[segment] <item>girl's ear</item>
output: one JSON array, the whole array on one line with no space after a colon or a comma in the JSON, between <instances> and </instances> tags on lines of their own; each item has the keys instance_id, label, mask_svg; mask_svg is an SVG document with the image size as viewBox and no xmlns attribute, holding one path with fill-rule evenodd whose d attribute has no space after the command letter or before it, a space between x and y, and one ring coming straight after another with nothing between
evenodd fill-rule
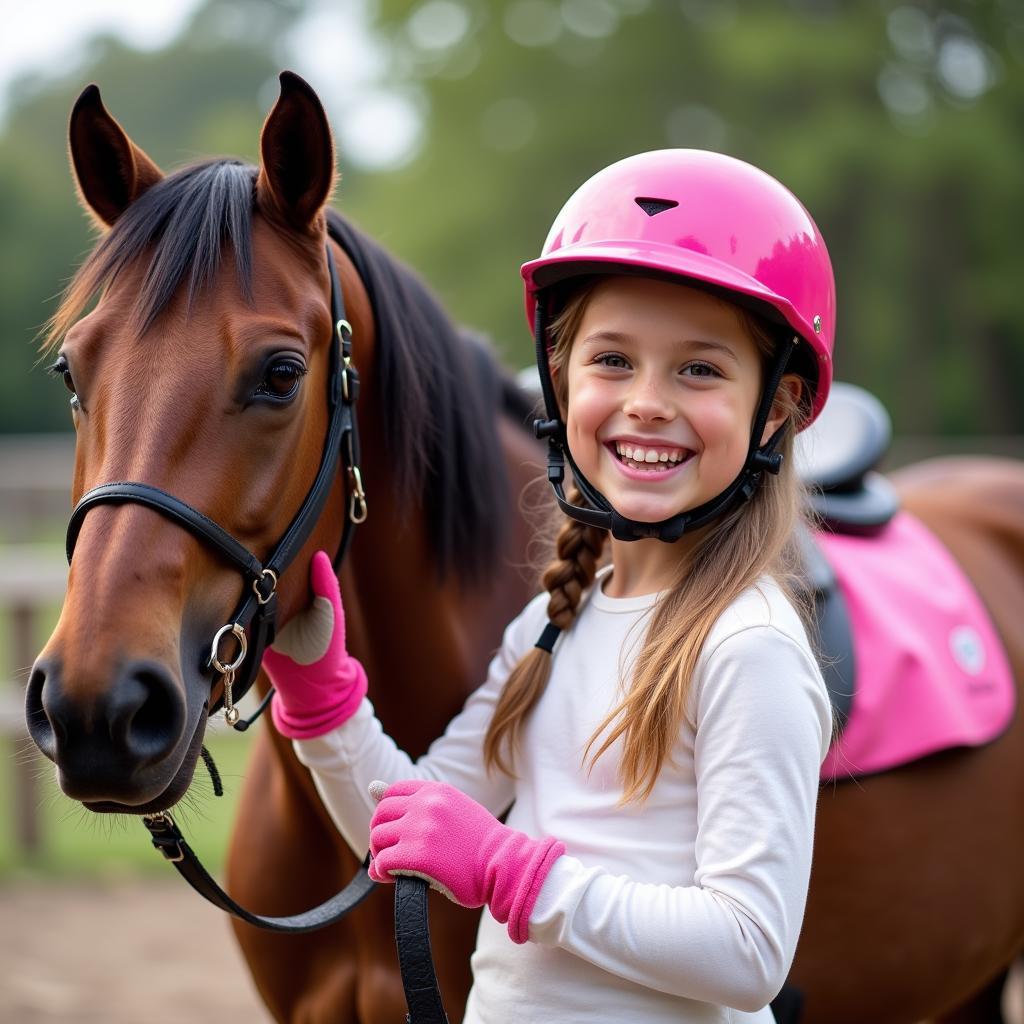
<instances>
[{"instance_id":1,"label":"girl's ear","mask_svg":"<svg viewBox=\"0 0 1024 1024\"><path fill-rule=\"evenodd\" d=\"M759 445L764 445L770 438L782 425L788 417L795 417L804 389L804 381L798 374L785 374L782 378L776 393L771 412L765 426Z\"/></svg>"}]
</instances>

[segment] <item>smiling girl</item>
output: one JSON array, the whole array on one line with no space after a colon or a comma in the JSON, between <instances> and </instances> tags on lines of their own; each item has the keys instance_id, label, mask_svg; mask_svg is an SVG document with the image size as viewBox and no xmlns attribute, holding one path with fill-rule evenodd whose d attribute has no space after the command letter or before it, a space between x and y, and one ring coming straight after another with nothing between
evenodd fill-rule
<instances>
[{"instance_id":1,"label":"smiling girl","mask_svg":"<svg viewBox=\"0 0 1024 1024\"><path fill-rule=\"evenodd\" d=\"M623 159L585 182L557 216L540 258L522 267L546 407L537 431L549 444L549 476L565 519L540 594L508 628L485 681L424 757L414 763L384 734L366 697L366 674L345 650L342 606L327 556L313 559L314 608L284 632L264 662L278 690L272 710L279 730L292 738L340 832L358 854L371 850L375 880L414 873L465 906L490 908L481 920L466 1021L653 1022L772 1021L768 1005L789 972L806 901L819 768L832 732L827 694L794 600L799 564L793 535L802 504L791 457L794 434L819 413L830 383L835 286L825 245L809 214L781 184L748 164L714 153L672 149Z\"/></svg>"}]
</instances>

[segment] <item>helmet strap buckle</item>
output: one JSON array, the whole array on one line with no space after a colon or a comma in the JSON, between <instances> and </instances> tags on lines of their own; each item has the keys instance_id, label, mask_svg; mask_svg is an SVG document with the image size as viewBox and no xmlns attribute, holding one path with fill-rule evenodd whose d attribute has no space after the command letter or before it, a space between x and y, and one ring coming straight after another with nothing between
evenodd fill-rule
<instances>
[{"instance_id":1,"label":"helmet strap buckle","mask_svg":"<svg viewBox=\"0 0 1024 1024\"><path fill-rule=\"evenodd\" d=\"M777 475L780 473L784 457L782 453L769 450L762 448L753 453L750 459L750 464L752 468L758 471L765 471L773 475Z\"/></svg>"},{"instance_id":2,"label":"helmet strap buckle","mask_svg":"<svg viewBox=\"0 0 1024 1024\"><path fill-rule=\"evenodd\" d=\"M551 438L560 438L563 428L562 420L556 419L551 419L539 418L534 420L533 427L535 435L538 439Z\"/></svg>"}]
</instances>

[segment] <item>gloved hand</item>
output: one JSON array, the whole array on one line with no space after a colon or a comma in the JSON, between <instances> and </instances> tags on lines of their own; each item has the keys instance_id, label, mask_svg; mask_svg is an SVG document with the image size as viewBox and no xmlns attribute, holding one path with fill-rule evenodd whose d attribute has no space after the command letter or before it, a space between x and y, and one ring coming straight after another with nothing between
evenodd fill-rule
<instances>
[{"instance_id":1,"label":"gloved hand","mask_svg":"<svg viewBox=\"0 0 1024 1024\"><path fill-rule=\"evenodd\" d=\"M311 606L291 620L281 631L274 643L264 654L263 666L276 690L271 707L274 722L280 733L294 739L307 739L325 734L354 715L367 691L366 674L360 662L348 654L345 644L345 622L339 587L329 556L323 551L317 551L311 563L310 580L315 597Z\"/></svg>"},{"instance_id":2,"label":"gloved hand","mask_svg":"<svg viewBox=\"0 0 1024 1024\"><path fill-rule=\"evenodd\" d=\"M529 918L544 881L553 863L565 852L564 844L552 838L534 839L501 823L477 802L447 783L409 779L392 785L379 794L384 783L372 783L370 792L381 799L371 821L370 850L373 858L368 875L377 882L393 881L393 875L411 875L422 878L452 901L469 908L487 905L496 921L507 924L512 941L520 944L528 940Z\"/></svg>"}]
</instances>

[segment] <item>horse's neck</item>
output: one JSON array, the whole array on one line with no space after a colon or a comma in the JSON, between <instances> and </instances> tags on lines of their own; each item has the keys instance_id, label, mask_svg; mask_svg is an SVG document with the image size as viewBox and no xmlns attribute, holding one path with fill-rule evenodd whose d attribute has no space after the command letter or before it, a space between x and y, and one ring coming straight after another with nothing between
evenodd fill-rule
<instances>
[{"instance_id":1,"label":"horse's neck","mask_svg":"<svg viewBox=\"0 0 1024 1024\"><path fill-rule=\"evenodd\" d=\"M349 649L365 664L370 684L370 696L387 730L400 745L415 755L437 736L460 706L471 686L464 639L467 629L465 598L450 581L440 585L429 549L425 508L400 503L394 489L389 460L383 445L383 419L371 386L364 386L360 399L361 467L370 512L366 522L358 526L341 574Z\"/></svg>"}]
</instances>

